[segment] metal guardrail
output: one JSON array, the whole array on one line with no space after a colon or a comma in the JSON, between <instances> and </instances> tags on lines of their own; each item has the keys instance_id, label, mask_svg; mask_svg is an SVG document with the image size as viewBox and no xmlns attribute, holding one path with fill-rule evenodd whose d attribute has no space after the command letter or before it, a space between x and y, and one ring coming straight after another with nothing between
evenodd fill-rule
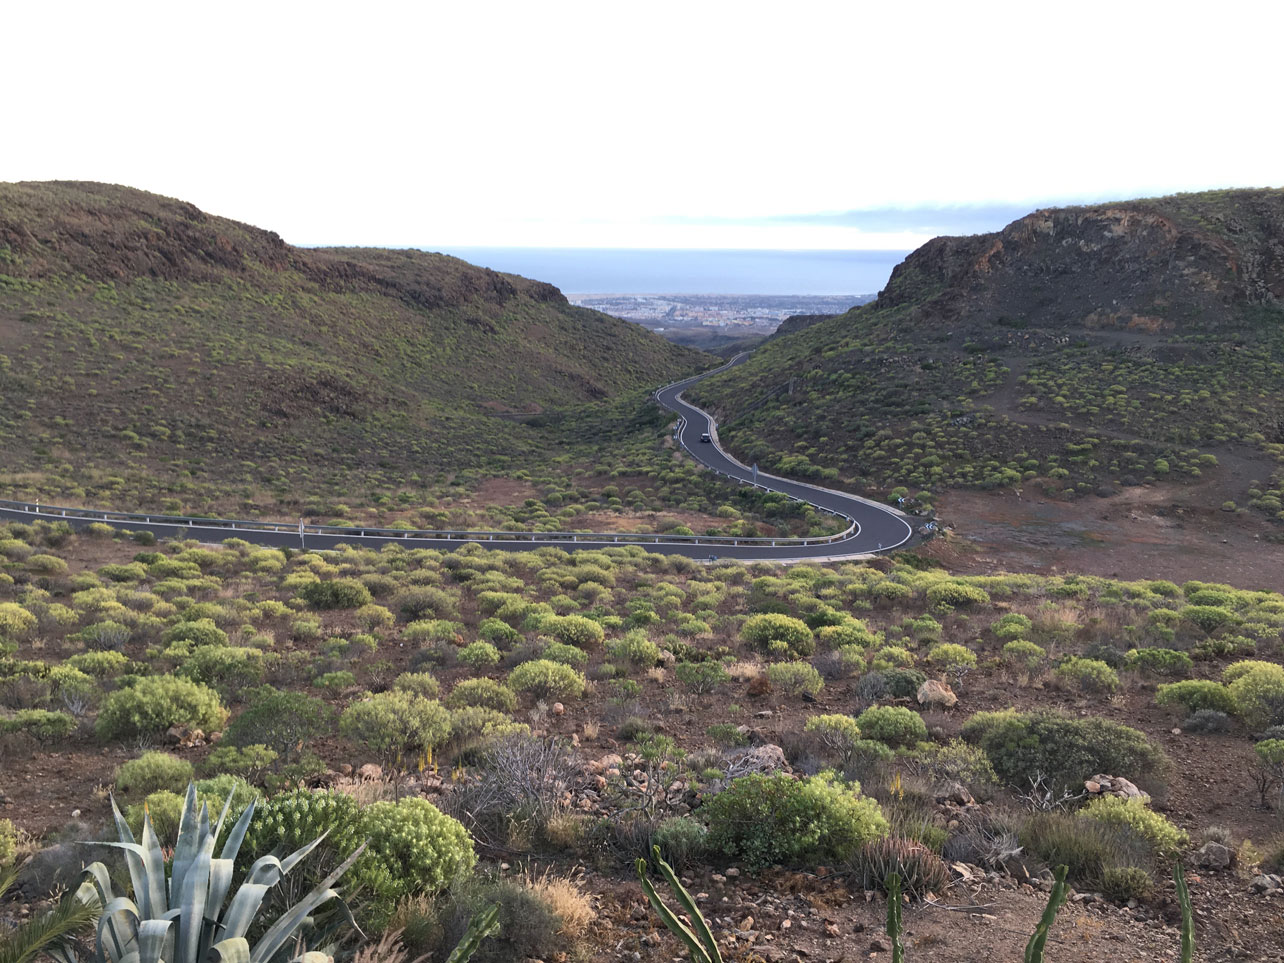
<instances>
[{"instance_id":1,"label":"metal guardrail","mask_svg":"<svg viewBox=\"0 0 1284 963\"><path fill-rule=\"evenodd\" d=\"M850 523L844 531L826 536L804 537L755 537L626 533L440 530L317 525L300 522L295 524L243 519L226 519L125 512L60 506L43 506L39 504L0 499L0 509L27 514L46 520L72 519L120 524L137 523L185 528L217 528L233 532L240 531L364 538L464 541L546 542L551 541L632 544L671 544L768 546L775 547L825 545L842 541L852 535L856 527L855 521L844 515Z\"/></svg>"}]
</instances>

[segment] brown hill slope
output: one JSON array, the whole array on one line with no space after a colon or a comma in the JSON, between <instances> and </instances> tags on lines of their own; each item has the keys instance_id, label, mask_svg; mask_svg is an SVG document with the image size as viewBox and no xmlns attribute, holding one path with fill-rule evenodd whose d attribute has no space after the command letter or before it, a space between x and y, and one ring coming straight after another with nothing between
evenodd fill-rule
<instances>
[{"instance_id":1,"label":"brown hill slope","mask_svg":"<svg viewBox=\"0 0 1284 963\"><path fill-rule=\"evenodd\" d=\"M1166 480L1202 484L1217 474L1236 485L1233 499L1273 518L1284 508L1275 463L1284 456L1284 271L1284 190L1224 191L1036 212L993 234L933 240L906 258L875 302L766 343L747 364L701 384L696 395L723 415L722 438L743 456L795 475L847 478L857 484L930 489L1038 485L1060 497ZM753 404L791 380L794 388ZM1208 496L1226 499L1225 486Z\"/></svg>"},{"instance_id":2,"label":"brown hill slope","mask_svg":"<svg viewBox=\"0 0 1284 963\"><path fill-rule=\"evenodd\" d=\"M6 488L123 504L191 503L198 492L234 489L247 498L266 488L278 500L394 490L409 477L427 477L489 462L500 468L549 451L549 436L493 414L563 409L639 391L700 368L706 358L610 316L571 306L552 285L474 266L453 257L407 250L294 248L274 233L204 213L188 203L113 185L57 182L0 185L0 440L6 450Z\"/></svg>"}]
</instances>

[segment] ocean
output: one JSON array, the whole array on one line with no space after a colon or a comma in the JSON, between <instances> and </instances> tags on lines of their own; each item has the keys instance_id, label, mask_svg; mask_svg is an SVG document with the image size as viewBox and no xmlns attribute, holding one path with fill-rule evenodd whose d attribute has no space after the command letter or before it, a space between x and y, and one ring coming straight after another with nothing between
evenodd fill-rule
<instances>
[{"instance_id":1,"label":"ocean","mask_svg":"<svg viewBox=\"0 0 1284 963\"><path fill-rule=\"evenodd\" d=\"M909 253L905 251L762 250L660 250L458 247L441 251L479 265L555 284L566 294L679 294L850 295L875 294L884 287L893 267Z\"/></svg>"}]
</instances>

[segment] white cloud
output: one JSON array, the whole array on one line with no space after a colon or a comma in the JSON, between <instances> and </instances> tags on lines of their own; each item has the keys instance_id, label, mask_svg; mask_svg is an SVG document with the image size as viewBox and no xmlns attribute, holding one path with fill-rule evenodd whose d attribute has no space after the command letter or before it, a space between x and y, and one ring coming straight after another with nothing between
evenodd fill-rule
<instances>
[{"instance_id":1,"label":"white cloud","mask_svg":"<svg viewBox=\"0 0 1284 963\"><path fill-rule=\"evenodd\" d=\"M644 4L550 3L415 3L25 4L6 11L6 133L0 166L2 179L76 178L124 183L191 200L205 209L270 227L297 243L681 246L878 247L887 240L828 225L664 225L663 218L754 218L878 207L1135 195L1206 187L1278 184L1284 129L1275 121L1277 43L1284 21L1280 3L1222 2L1216 9L1151 2L1058 4L655 2Z\"/></svg>"}]
</instances>

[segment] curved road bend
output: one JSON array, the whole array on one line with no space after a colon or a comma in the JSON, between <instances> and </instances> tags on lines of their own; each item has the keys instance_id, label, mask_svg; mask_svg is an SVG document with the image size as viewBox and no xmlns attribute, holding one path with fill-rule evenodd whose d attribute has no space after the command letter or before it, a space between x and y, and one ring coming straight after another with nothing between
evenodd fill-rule
<instances>
[{"instance_id":1,"label":"curved road bend","mask_svg":"<svg viewBox=\"0 0 1284 963\"><path fill-rule=\"evenodd\" d=\"M130 531L147 530L160 537L194 538L213 543L233 536L259 545L326 549L349 543L370 546L397 544L410 548L454 549L473 542L498 550L529 551L547 546L573 551L637 545L651 552L707 559L712 556L747 561L834 561L898 547L910 539L914 530L900 513L889 507L849 494L759 473L756 484L761 488L780 492L852 520L851 532L844 538L805 545L782 537L777 544L726 544L714 542L643 542L638 536L622 542L610 536L581 535L572 541L565 537L541 539L532 535L512 539L501 536L420 537L308 531L301 541L298 531L222 525L202 525L197 518L189 524L155 521L99 519L61 515L58 511L33 505L0 508L0 518L29 522L34 520L65 521L78 528L99 520ZM718 368L659 389L654 397L664 407L681 415L678 441L700 464L740 482L754 484L753 472L727 454L717 442L717 423L705 412L681 399L681 391L703 378L741 362L744 354ZM712 434L711 444L699 441L702 433Z\"/></svg>"}]
</instances>

